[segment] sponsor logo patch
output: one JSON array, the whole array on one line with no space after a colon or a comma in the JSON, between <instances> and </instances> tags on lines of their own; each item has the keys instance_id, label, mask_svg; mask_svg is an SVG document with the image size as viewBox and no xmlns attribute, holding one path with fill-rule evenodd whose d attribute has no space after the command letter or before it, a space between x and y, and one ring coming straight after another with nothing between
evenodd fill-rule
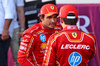
<instances>
[{"instance_id":1,"label":"sponsor logo patch","mask_svg":"<svg viewBox=\"0 0 100 66\"><path fill-rule=\"evenodd\" d=\"M47 44L46 43L42 43L41 46L42 49L46 49Z\"/></svg>"},{"instance_id":2,"label":"sponsor logo patch","mask_svg":"<svg viewBox=\"0 0 100 66\"><path fill-rule=\"evenodd\" d=\"M77 33L75 32L73 32L72 35L75 39L77 37Z\"/></svg>"},{"instance_id":3,"label":"sponsor logo patch","mask_svg":"<svg viewBox=\"0 0 100 66\"><path fill-rule=\"evenodd\" d=\"M55 33L58 33L58 31L55 31Z\"/></svg>"},{"instance_id":4,"label":"sponsor logo patch","mask_svg":"<svg viewBox=\"0 0 100 66\"><path fill-rule=\"evenodd\" d=\"M46 41L46 36L43 34L40 35L40 39L42 42Z\"/></svg>"},{"instance_id":5,"label":"sponsor logo patch","mask_svg":"<svg viewBox=\"0 0 100 66\"><path fill-rule=\"evenodd\" d=\"M26 47L22 46L20 46L20 49L26 51Z\"/></svg>"},{"instance_id":6,"label":"sponsor logo patch","mask_svg":"<svg viewBox=\"0 0 100 66\"><path fill-rule=\"evenodd\" d=\"M71 53L68 59L70 65L72 66L76 66L80 64L82 60L82 58L81 54L77 52L72 52L74 53Z\"/></svg>"}]
</instances>

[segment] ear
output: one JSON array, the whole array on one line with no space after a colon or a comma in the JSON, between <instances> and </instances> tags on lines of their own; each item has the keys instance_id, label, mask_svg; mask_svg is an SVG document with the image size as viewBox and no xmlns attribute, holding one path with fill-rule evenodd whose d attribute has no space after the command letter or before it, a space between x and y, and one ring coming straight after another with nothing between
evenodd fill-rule
<instances>
[{"instance_id":1,"label":"ear","mask_svg":"<svg viewBox=\"0 0 100 66\"><path fill-rule=\"evenodd\" d=\"M43 19L40 15L40 20L43 21Z\"/></svg>"},{"instance_id":2,"label":"ear","mask_svg":"<svg viewBox=\"0 0 100 66\"><path fill-rule=\"evenodd\" d=\"M62 24L63 22L62 18L61 17L60 20Z\"/></svg>"}]
</instances>

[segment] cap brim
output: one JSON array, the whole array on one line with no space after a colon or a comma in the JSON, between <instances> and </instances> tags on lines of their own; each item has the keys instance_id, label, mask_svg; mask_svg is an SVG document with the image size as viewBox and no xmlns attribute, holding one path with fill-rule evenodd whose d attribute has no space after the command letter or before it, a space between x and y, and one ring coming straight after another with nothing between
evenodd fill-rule
<instances>
[{"instance_id":1,"label":"cap brim","mask_svg":"<svg viewBox=\"0 0 100 66\"><path fill-rule=\"evenodd\" d=\"M52 12L44 15L49 16L51 16L55 14L58 15L58 13L56 12Z\"/></svg>"}]
</instances>

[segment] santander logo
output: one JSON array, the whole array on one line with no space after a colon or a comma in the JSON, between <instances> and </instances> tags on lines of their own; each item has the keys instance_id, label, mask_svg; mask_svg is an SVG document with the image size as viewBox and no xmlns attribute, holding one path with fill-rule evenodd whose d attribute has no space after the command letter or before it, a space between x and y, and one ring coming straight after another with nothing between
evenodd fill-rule
<instances>
[{"instance_id":1,"label":"santander logo","mask_svg":"<svg viewBox=\"0 0 100 66\"><path fill-rule=\"evenodd\" d=\"M90 20L88 16L82 15L77 17L79 17L79 19L77 23L78 28L83 31L87 33L89 33L89 32L86 27L88 27L90 24ZM80 19L84 19L84 23L85 21L84 25L80 25Z\"/></svg>"}]
</instances>

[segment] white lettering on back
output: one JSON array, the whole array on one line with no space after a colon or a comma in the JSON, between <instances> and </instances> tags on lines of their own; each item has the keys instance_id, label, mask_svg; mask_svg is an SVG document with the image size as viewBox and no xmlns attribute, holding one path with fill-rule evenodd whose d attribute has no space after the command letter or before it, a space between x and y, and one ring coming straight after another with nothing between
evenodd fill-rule
<instances>
[{"instance_id":1,"label":"white lettering on back","mask_svg":"<svg viewBox=\"0 0 100 66\"><path fill-rule=\"evenodd\" d=\"M89 50L90 48L90 46L88 45L80 44L76 45L78 44L65 44L67 45L62 44L61 49L84 49Z\"/></svg>"}]
</instances>

